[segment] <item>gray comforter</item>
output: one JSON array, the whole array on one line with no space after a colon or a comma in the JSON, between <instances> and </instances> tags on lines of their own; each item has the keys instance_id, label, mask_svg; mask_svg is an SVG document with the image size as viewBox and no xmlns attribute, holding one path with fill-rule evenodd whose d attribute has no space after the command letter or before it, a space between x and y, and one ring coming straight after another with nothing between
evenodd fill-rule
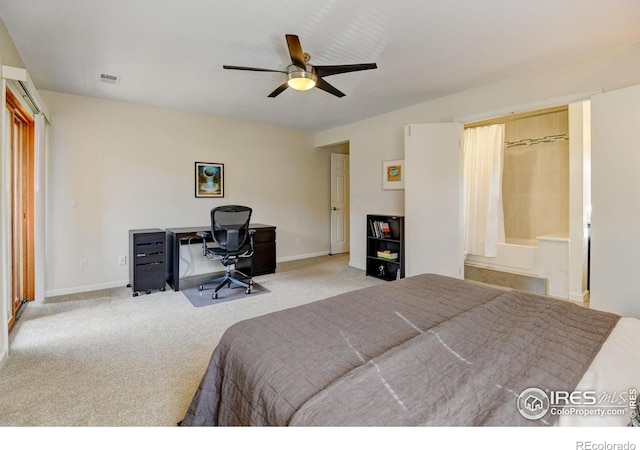
<instances>
[{"instance_id":1,"label":"gray comforter","mask_svg":"<svg viewBox=\"0 0 640 450\"><path fill-rule=\"evenodd\" d=\"M535 387L545 390L573 390L619 318L613 314L590 310L565 301L513 291L508 291L436 275L425 274L347 293L309 304L237 323L227 330L213 354L208 368L181 424L192 425L404 426L421 425L552 425L557 417L548 415L539 420L527 420L516 411L517 396L526 388Z\"/></svg>"}]
</instances>

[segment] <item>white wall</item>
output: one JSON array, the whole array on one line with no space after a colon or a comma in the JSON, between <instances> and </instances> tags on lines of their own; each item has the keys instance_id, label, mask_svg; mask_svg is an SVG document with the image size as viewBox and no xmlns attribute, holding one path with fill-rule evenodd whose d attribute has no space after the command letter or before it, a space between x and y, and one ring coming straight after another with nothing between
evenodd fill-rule
<instances>
[{"instance_id":1,"label":"white wall","mask_svg":"<svg viewBox=\"0 0 640 450\"><path fill-rule=\"evenodd\" d=\"M315 149L311 135L294 131L136 105L43 91L42 96L52 114L48 145L46 252L46 296L123 285L128 281L128 266L118 266L118 255L128 255L128 229L163 228L208 225L210 208L223 204L246 204L254 209L252 221L275 225L277 229L277 257L279 261L329 253L330 149ZM194 165L195 161L223 163L225 170L225 197L221 199L194 198ZM88 269L81 270L79 261L84 258L88 260ZM77 208L69 207L70 199L77 199Z\"/></svg>"},{"instance_id":2,"label":"white wall","mask_svg":"<svg viewBox=\"0 0 640 450\"><path fill-rule=\"evenodd\" d=\"M479 88L455 94L341 127L317 133L315 137L316 146L327 145L336 142L350 141L351 169L351 265L364 268L365 260L366 232L365 223L367 213L404 214L404 200L401 192L382 191L380 181L380 165L383 160L403 158L403 128L405 124L455 121L466 122L501 116L514 112L564 104L586 98L591 93L615 89L640 83L640 44L613 53L555 68L545 73L504 80Z\"/></svg>"},{"instance_id":3,"label":"white wall","mask_svg":"<svg viewBox=\"0 0 640 450\"><path fill-rule=\"evenodd\" d=\"M595 96L591 103L592 119L592 187L591 292L590 305L595 308L640 318L640 217L640 151L638 137L638 128L640 124L640 85Z\"/></svg>"}]
</instances>

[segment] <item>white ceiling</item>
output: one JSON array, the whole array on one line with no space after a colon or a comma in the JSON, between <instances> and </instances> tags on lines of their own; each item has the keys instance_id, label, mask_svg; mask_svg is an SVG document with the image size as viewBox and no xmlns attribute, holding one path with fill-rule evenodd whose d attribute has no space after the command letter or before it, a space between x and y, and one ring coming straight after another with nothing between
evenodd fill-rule
<instances>
[{"instance_id":1,"label":"white ceiling","mask_svg":"<svg viewBox=\"0 0 640 450\"><path fill-rule=\"evenodd\" d=\"M614 51L640 42L640 0L322 0L0 0L0 15L38 89L124 101L309 131L327 129L505 78L552 69L563 64ZM377 63L377 70L330 76L325 79L347 95L341 99L319 90L299 92L288 89L275 99L266 96L284 81L285 74L224 70L223 64L284 70L290 63L284 34L298 34L304 51L312 54L311 65ZM102 72L122 77L118 86L99 81Z\"/></svg>"}]
</instances>

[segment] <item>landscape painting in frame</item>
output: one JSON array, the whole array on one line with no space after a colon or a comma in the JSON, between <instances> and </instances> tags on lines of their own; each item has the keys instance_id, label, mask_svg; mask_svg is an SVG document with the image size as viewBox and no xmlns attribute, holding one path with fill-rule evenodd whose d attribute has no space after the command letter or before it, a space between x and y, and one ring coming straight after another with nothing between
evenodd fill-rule
<instances>
[{"instance_id":1,"label":"landscape painting in frame","mask_svg":"<svg viewBox=\"0 0 640 450\"><path fill-rule=\"evenodd\" d=\"M195 197L200 198L209 198L224 197L224 165L216 163L196 162L195 165Z\"/></svg>"},{"instance_id":2,"label":"landscape painting in frame","mask_svg":"<svg viewBox=\"0 0 640 450\"><path fill-rule=\"evenodd\" d=\"M382 188L386 190L395 189L404 189L404 172L403 168L404 164L404 160L394 160L390 161L384 161L382 169L383 184Z\"/></svg>"}]
</instances>

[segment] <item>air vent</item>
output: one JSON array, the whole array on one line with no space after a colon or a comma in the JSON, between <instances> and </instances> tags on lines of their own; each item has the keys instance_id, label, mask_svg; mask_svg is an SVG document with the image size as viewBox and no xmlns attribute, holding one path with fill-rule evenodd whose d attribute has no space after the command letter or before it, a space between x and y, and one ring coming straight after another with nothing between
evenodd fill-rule
<instances>
[{"instance_id":1,"label":"air vent","mask_svg":"<svg viewBox=\"0 0 640 450\"><path fill-rule=\"evenodd\" d=\"M121 77L107 74L102 73L104 74L101 74L101 81L106 83L115 84L115 85L119 84L120 78Z\"/></svg>"}]
</instances>

